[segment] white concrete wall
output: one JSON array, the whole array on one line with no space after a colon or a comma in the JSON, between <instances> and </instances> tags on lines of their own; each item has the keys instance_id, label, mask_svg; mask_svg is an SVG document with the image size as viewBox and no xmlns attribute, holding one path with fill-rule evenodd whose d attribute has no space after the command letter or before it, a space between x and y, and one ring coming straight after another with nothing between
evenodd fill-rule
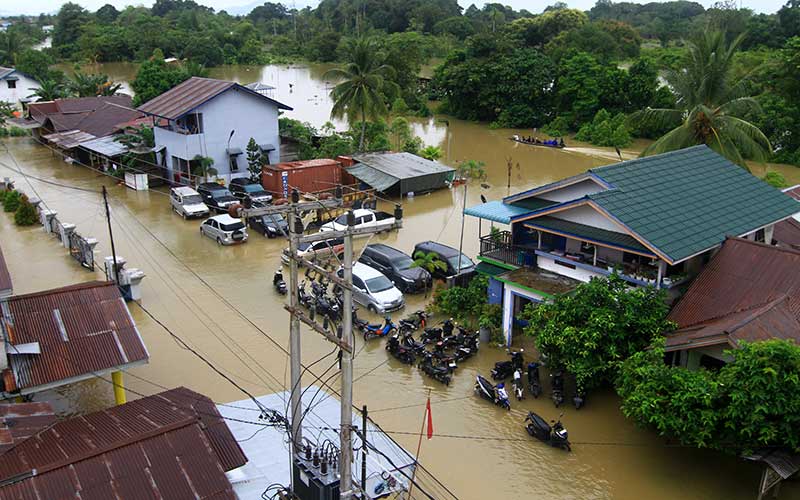
<instances>
[{"instance_id":1,"label":"white concrete wall","mask_svg":"<svg viewBox=\"0 0 800 500\"><path fill-rule=\"evenodd\" d=\"M241 90L232 89L196 108L195 112L203 114L203 133L192 136L185 136L157 128L155 137L157 145L165 145L167 149L167 167L171 169L171 156L176 156L190 160L197 154L210 157L215 161L213 166L227 183L233 178L248 176L246 157L246 146L252 136L258 144L272 144L276 149L270 153L270 161L276 164L279 160L280 146L278 127L278 107L265 100ZM227 154L228 138L232 130L236 131L230 141L230 148L240 148L243 153L238 157L239 168L238 172L231 173Z\"/></svg>"},{"instance_id":2,"label":"white concrete wall","mask_svg":"<svg viewBox=\"0 0 800 500\"><path fill-rule=\"evenodd\" d=\"M578 223L619 233L629 234L622 226L604 216L588 205L583 205L577 207L554 213L551 217ZM529 222L535 223L535 218Z\"/></svg>"},{"instance_id":3,"label":"white concrete wall","mask_svg":"<svg viewBox=\"0 0 800 500\"><path fill-rule=\"evenodd\" d=\"M513 322L514 294L520 295L534 301L543 302L547 300L547 298L534 293L530 291L508 283L503 283L503 320L502 327L507 346L510 346L512 342Z\"/></svg>"},{"instance_id":4,"label":"white concrete wall","mask_svg":"<svg viewBox=\"0 0 800 500\"><path fill-rule=\"evenodd\" d=\"M593 181L588 179L571 185L545 193L536 197L557 202L564 202L574 200L590 194L597 193L606 189Z\"/></svg>"},{"instance_id":5,"label":"white concrete wall","mask_svg":"<svg viewBox=\"0 0 800 500\"><path fill-rule=\"evenodd\" d=\"M584 282L589 282L594 277L601 277L605 275L581 268L571 269L559 264L553 259L541 255L537 255L537 264L539 268L564 276L569 277Z\"/></svg>"},{"instance_id":6,"label":"white concrete wall","mask_svg":"<svg viewBox=\"0 0 800 500\"><path fill-rule=\"evenodd\" d=\"M18 109L22 109L20 101L24 99L27 100L28 96L32 95L35 89L41 88L39 83L35 80L18 72L15 72L8 76L19 78L16 81L16 88L12 89L9 88L7 79L0 80L0 101L12 102Z\"/></svg>"}]
</instances>

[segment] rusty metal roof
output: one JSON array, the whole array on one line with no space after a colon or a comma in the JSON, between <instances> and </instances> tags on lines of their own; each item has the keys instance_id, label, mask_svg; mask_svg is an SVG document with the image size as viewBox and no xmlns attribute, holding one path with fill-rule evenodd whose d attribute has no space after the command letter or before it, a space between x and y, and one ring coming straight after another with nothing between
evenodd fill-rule
<instances>
[{"instance_id":1,"label":"rusty metal roof","mask_svg":"<svg viewBox=\"0 0 800 500\"><path fill-rule=\"evenodd\" d=\"M668 335L668 344L676 345L682 341L698 343L701 336L710 342L711 337L725 336L724 342L734 344L740 340L763 340L769 338L795 338L800 340L800 272L800 251L793 249L768 245L739 238L729 238L670 313L668 319L677 323L679 330Z\"/></svg>"},{"instance_id":2,"label":"rusty metal roof","mask_svg":"<svg viewBox=\"0 0 800 500\"><path fill-rule=\"evenodd\" d=\"M1 313L8 335L7 353L15 387L6 387L7 391L20 390L24 393L34 392L42 386L77 377L90 377L94 374L146 362L149 356L140 334L118 289L113 283L95 281L41 292L11 297ZM38 344L39 354L18 354L27 351L21 346Z\"/></svg>"},{"instance_id":3,"label":"rusty metal roof","mask_svg":"<svg viewBox=\"0 0 800 500\"><path fill-rule=\"evenodd\" d=\"M773 238L779 246L800 249L800 221L793 218L790 218L783 221L776 223L774 227Z\"/></svg>"},{"instance_id":4,"label":"rusty metal roof","mask_svg":"<svg viewBox=\"0 0 800 500\"><path fill-rule=\"evenodd\" d=\"M62 498L80 498L84 500L104 500L110 498L235 499L234 492L224 472L244 465L247 460L211 401L204 396L184 388L178 388L98 412L62 421L26 440L0 456L0 497L39 500ZM184 406L185 401L193 401L203 406L203 413L198 413L191 407Z\"/></svg>"},{"instance_id":5,"label":"rusty metal roof","mask_svg":"<svg viewBox=\"0 0 800 500\"><path fill-rule=\"evenodd\" d=\"M50 404L45 402L35 402L31 403L0 404L0 455L8 449L56 422L56 417Z\"/></svg>"},{"instance_id":6,"label":"rusty metal roof","mask_svg":"<svg viewBox=\"0 0 800 500\"><path fill-rule=\"evenodd\" d=\"M280 171L286 170L287 171L309 168L329 166L335 167L341 165L338 161L330 159L313 159L309 160L305 160L286 162L263 166L264 169Z\"/></svg>"},{"instance_id":7,"label":"rusty metal roof","mask_svg":"<svg viewBox=\"0 0 800 500\"><path fill-rule=\"evenodd\" d=\"M2 248L0 248L0 295L11 292L13 288L12 281L4 256L2 252Z\"/></svg>"},{"instance_id":8,"label":"rusty metal roof","mask_svg":"<svg viewBox=\"0 0 800 500\"><path fill-rule=\"evenodd\" d=\"M233 89L251 94L266 100L281 109L291 110L292 108L253 90L234 82L200 77L192 77L187 80L138 107L139 111L149 115L153 115L170 120L175 120L187 114L206 102L229 90ZM250 110L230 110L231 113L242 112L253 112Z\"/></svg>"}]
</instances>

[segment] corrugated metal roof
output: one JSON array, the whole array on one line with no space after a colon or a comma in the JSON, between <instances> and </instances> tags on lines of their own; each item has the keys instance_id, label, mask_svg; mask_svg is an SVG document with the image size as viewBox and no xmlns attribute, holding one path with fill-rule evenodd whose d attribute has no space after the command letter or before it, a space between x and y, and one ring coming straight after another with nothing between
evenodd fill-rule
<instances>
[{"instance_id":1,"label":"corrugated metal roof","mask_svg":"<svg viewBox=\"0 0 800 500\"><path fill-rule=\"evenodd\" d=\"M9 332L9 363L18 389L33 393L36 387L75 377L146 361L149 356L140 334L117 287L111 282L99 282L95 281L31 294L13 296L8 301L8 307L3 310L3 319ZM38 342L42 354L13 354L13 345Z\"/></svg>"},{"instance_id":2,"label":"corrugated metal roof","mask_svg":"<svg viewBox=\"0 0 800 500\"><path fill-rule=\"evenodd\" d=\"M52 424L57 420L53 410L49 403L43 402L0 404L0 454Z\"/></svg>"},{"instance_id":3,"label":"corrugated metal roof","mask_svg":"<svg viewBox=\"0 0 800 500\"><path fill-rule=\"evenodd\" d=\"M436 173L455 173L455 169L446 166L438 162L434 161L406 152L401 152L397 153L370 153L355 155L353 157L356 162L364 164L400 180Z\"/></svg>"},{"instance_id":4,"label":"corrugated metal roof","mask_svg":"<svg viewBox=\"0 0 800 500\"><path fill-rule=\"evenodd\" d=\"M11 292L13 288L11 276L6 263L1 246L0 248L0 293L7 293Z\"/></svg>"},{"instance_id":5,"label":"corrugated metal roof","mask_svg":"<svg viewBox=\"0 0 800 500\"><path fill-rule=\"evenodd\" d=\"M335 160L327 159L313 159L309 160L305 160L289 162L285 162L272 165L266 165L262 168L269 170L281 171L285 170L287 171L326 166L337 166L341 164Z\"/></svg>"},{"instance_id":6,"label":"corrugated metal roof","mask_svg":"<svg viewBox=\"0 0 800 500\"><path fill-rule=\"evenodd\" d=\"M773 238L779 246L783 246L791 248L800 249L800 221L793 218L789 218L774 225Z\"/></svg>"},{"instance_id":7,"label":"corrugated metal roof","mask_svg":"<svg viewBox=\"0 0 800 500\"><path fill-rule=\"evenodd\" d=\"M518 207L510 204L506 204L501 201L492 201L486 203L470 207L465 210L464 214L504 224L509 224L512 217L527 213L531 210L523 207Z\"/></svg>"},{"instance_id":8,"label":"corrugated metal roof","mask_svg":"<svg viewBox=\"0 0 800 500\"><path fill-rule=\"evenodd\" d=\"M115 135L111 135L80 143L80 147L107 157L112 157L121 155L127 152L128 148L123 144L117 140L119 136Z\"/></svg>"},{"instance_id":9,"label":"corrugated metal roof","mask_svg":"<svg viewBox=\"0 0 800 500\"><path fill-rule=\"evenodd\" d=\"M260 93L234 82L198 77L192 77L187 80L138 107L138 110L149 115L153 115L171 120L177 119L192 111L202 104L231 89L238 89L267 100L281 109L291 110L291 108Z\"/></svg>"},{"instance_id":10,"label":"corrugated metal roof","mask_svg":"<svg viewBox=\"0 0 800 500\"><path fill-rule=\"evenodd\" d=\"M42 138L50 142L56 146L63 149L71 149L77 147L82 143L96 139L96 136L79 130L70 130L66 131L43 135Z\"/></svg>"},{"instance_id":11,"label":"corrugated metal roof","mask_svg":"<svg viewBox=\"0 0 800 500\"><path fill-rule=\"evenodd\" d=\"M800 338L800 251L758 243L738 238L727 239L721 249L690 287L667 318L676 323L681 331L667 335L668 341L676 344L682 338L687 341L699 336L725 335L725 343L729 334L733 334L732 342L744 339L761 340L769 338ZM668 340L675 335L677 340Z\"/></svg>"},{"instance_id":12,"label":"corrugated metal roof","mask_svg":"<svg viewBox=\"0 0 800 500\"><path fill-rule=\"evenodd\" d=\"M23 498L39 500L79 497L84 500L104 500L109 498L236 499L225 472L244 465L247 460L210 399L184 388L178 388L116 407L60 422L15 446L0 457L0 495L4 498ZM202 414L185 404L188 400L202 406Z\"/></svg>"}]
</instances>

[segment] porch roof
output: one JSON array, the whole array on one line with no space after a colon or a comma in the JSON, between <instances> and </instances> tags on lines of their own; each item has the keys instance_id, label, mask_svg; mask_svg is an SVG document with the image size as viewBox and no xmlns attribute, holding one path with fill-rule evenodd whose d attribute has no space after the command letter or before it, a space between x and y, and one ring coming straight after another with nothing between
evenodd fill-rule
<instances>
[{"instance_id":1,"label":"porch roof","mask_svg":"<svg viewBox=\"0 0 800 500\"><path fill-rule=\"evenodd\" d=\"M470 207L464 210L465 215L469 215L480 218L504 224L509 224L512 218L519 215L525 214L530 212L531 208L516 206L512 204L506 204L501 201L491 201L483 204Z\"/></svg>"},{"instance_id":2,"label":"porch roof","mask_svg":"<svg viewBox=\"0 0 800 500\"><path fill-rule=\"evenodd\" d=\"M532 229L541 230L571 237L589 242L605 244L623 250L628 250L654 257L655 255L630 235L615 232L583 224L565 220L550 216L542 216L525 222L524 226Z\"/></svg>"},{"instance_id":3,"label":"porch roof","mask_svg":"<svg viewBox=\"0 0 800 500\"><path fill-rule=\"evenodd\" d=\"M486 275L490 277L495 277L500 275L509 271L509 269L502 267L478 258L482 261L477 264L475 268L476 272Z\"/></svg>"}]
</instances>

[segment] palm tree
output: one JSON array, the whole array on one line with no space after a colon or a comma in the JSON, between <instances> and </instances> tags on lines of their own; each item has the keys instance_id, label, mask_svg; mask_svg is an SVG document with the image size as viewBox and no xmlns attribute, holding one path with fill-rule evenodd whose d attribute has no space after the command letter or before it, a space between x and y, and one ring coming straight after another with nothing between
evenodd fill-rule
<instances>
[{"instance_id":1,"label":"palm tree","mask_svg":"<svg viewBox=\"0 0 800 500\"><path fill-rule=\"evenodd\" d=\"M72 77L68 79L66 86L70 93L78 97L110 96L115 94L121 88L121 84L111 81L107 75L103 74L93 74L76 71Z\"/></svg>"},{"instance_id":2,"label":"palm tree","mask_svg":"<svg viewBox=\"0 0 800 500\"><path fill-rule=\"evenodd\" d=\"M433 252L425 252L420 250L413 255L414 259L410 267L418 267L424 269L433 275L438 270L447 271L447 264L439 258L437 254ZM425 297L427 297L428 291L428 286L426 281Z\"/></svg>"},{"instance_id":3,"label":"palm tree","mask_svg":"<svg viewBox=\"0 0 800 500\"><path fill-rule=\"evenodd\" d=\"M41 80L39 88L29 88L34 92L28 97L31 98L37 97L37 101L51 101L57 99L66 97L67 93L61 83L51 79Z\"/></svg>"},{"instance_id":4,"label":"palm tree","mask_svg":"<svg viewBox=\"0 0 800 500\"><path fill-rule=\"evenodd\" d=\"M218 176L218 170L213 167L214 162L213 158L196 155L192 161L194 164L192 170L192 175L195 176L195 183L201 178L205 181L208 181L209 176Z\"/></svg>"},{"instance_id":5,"label":"palm tree","mask_svg":"<svg viewBox=\"0 0 800 500\"><path fill-rule=\"evenodd\" d=\"M386 104L386 94L394 92L397 88L397 84L387 79L394 76L394 69L390 66L382 63L377 54L377 47L374 42L359 37L350 47L350 62L339 68L335 68L328 71L323 75L324 79L338 80L340 82L331 90L331 97L334 103L331 113L331 117L338 118L346 117L352 122L359 118L361 126L359 145L359 151L363 151L364 145L367 118L374 120L386 115L388 111Z\"/></svg>"},{"instance_id":6,"label":"palm tree","mask_svg":"<svg viewBox=\"0 0 800 500\"><path fill-rule=\"evenodd\" d=\"M754 125L743 118L749 113L761 111L758 103L747 91L748 76L735 80L731 73L734 56L744 38L742 34L727 45L724 31L706 31L696 39L687 43L688 51L685 67L678 71L670 71L665 77L676 98L676 106L672 109L661 109L649 108L633 114L632 121L662 127L675 127L642 151L642 156L676 150L700 144L704 144L734 162L746 168L745 158L764 161L771 152L771 146L767 137Z\"/></svg>"},{"instance_id":7,"label":"palm tree","mask_svg":"<svg viewBox=\"0 0 800 500\"><path fill-rule=\"evenodd\" d=\"M429 160L436 161L442 157L442 152L440 148L435 146L429 145L420 151L420 156Z\"/></svg>"}]
</instances>

